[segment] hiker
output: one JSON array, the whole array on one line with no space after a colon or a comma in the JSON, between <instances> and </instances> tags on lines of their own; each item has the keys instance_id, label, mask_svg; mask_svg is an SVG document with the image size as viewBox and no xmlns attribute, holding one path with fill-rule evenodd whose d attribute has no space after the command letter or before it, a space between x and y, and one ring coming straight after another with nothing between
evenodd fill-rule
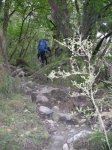
<instances>
[{"instance_id":1,"label":"hiker","mask_svg":"<svg viewBox=\"0 0 112 150\"><path fill-rule=\"evenodd\" d=\"M46 54L48 51L51 52L50 48L47 44L46 39L40 39L37 47L38 51L38 57L37 55L38 59L41 59L42 66L44 65L44 61L45 61L47 66L48 62L47 59Z\"/></svg>"}]
</instances>

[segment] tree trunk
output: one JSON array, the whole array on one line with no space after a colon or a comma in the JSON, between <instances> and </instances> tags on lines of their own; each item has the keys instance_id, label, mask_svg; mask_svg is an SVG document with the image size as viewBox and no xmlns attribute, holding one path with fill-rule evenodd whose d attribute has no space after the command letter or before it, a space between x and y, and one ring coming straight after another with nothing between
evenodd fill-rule
<instances>
[{"instance_id":1,"label":"tree trunk","mask_svg":"<svg viewBox=\"0 0 112 150\"><path fill-rule=\"evenodd\" d=\"M95 9L95 5L92 5L89 0L86 0L83 5L83 16L80 29L80 33L82 37L82 40L88 38L86 37L90 36L90 31L91 33L93 23L97 22L96 21L97 15Z\"/></svg>"},{"instance_id":2,"label":"tree trunk","mask_svg":"<svg viewBox=\"0 0 112 150\"><path fill-rule=\"evenodd\" d=\"M60 0L62 1L56 0L49 0L49 3L51 7L52 12L52 16L54 23L55 24L57 28L63 36L64 38L71 37L73 32L72 33L72 28L70 22L70 18L68 9L68 5L66 0Z\"/></svg>"},{"instance_id":3,"label":"tree trunk","mask_svg":"<svg viewBox=\"0 0 112 150\"><path fill-rule=\"evenodd\" d=\"M99 10L98 8L97 4L98 5L97 1L85 0L85 2L83 2L83 12L82 21L80 27L80 33L82 37L82 40L87 38L89 35L90 39L92 35L91 34L93 29L93 25L94 25L98 22L96 21L100 22L98 21L103 21L102 17L103 18L106 17L106 11L112 6L112 2L111 2L105 6L103 5L103 1L101 7L99 4Z\"/></svg>"},{"instance_id":4,"label":"tree trunk","mask_svg":"<svg viewBox=\"0 0 112 150\"><path fill-rule=\"evenodd\" d=\"M4 13L3 27L3 34L5 37L7 33L7 29L9 20L9 12L10 4L10 0L5 0Z\"/></svg>"},{"instance_id":5,"label":"tree trunk","mask_svg":"<svg viewBox=\"0 0 112 150\"><path fill-rule=\"evenodd\" d=\"M1 12L2 4L2 0L0 0L0 10Z\"/></svg>"},{"instance_id":6,"label":"tree trunk","mask_svg":"<svg viewBox=\"0 0 112 150\"><path fill-rule=\"evenodd\" d=\"M6 47L5 38L4 38L2 29L0 29L0 50L3 57L4 62L6 63L6 67L9 74L10 76L11 74L11 72L10 67L8 61L8 59L6 51Z\"/></svg>"}]
</instances>

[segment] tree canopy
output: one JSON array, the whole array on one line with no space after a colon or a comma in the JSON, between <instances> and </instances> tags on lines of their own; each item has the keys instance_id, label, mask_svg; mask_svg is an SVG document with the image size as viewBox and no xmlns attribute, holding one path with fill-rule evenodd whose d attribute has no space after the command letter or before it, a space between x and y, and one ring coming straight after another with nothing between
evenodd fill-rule
<instances>
[{"instance_id":1,"label":"tree canopy","mask_svg":"<svg viewBox=\"0 0 112 150\"><path fill-rule=\"evenodd\" d=\"M107 40L108 46L111 42L110 38L112 34L112 21L111 17L112 11L112 2L109 0L101 0L97 1L91 0L43 0L45 1L39 0L31 0L33 1L27 0L0 0L0 23L3 34L6 40L6 50L9 62L15 64L20 57L30 63L34 60L36 60L35 56L36 50L36 45L38 41L41 37L47 38L52 48L52 43L53 39L61 40L62 39L75 36L80 34L83 40L88 38L95 42L96 46L93 51L93 55L96 55L100 50L101 45L104 40L109 39Z\"/></svg>"}]
</instances>

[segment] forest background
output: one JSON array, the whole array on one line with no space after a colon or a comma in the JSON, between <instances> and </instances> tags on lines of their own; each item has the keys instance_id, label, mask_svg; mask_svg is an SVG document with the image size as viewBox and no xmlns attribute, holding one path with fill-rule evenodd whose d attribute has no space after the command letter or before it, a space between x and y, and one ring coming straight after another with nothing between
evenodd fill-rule
<instances>
[{"instance_id":1,"label":"forest background","mask_svg":"<svg viewBox=\"0 0 112 150\"><path fill-rule=\"evenodd\" d=\"M6 70L4 72L1 68L0 81L1 81L0 85L1 101L5 100L4 99L4 93L7 98L7 94L13 93L13 83L11 66L22 66L23 70L29 74L35 79L40 80L41 75L43 83L50 82L45 78L45 74L49 74L52 70L57 69L58 65L67 71L70 71L70 64L69 59L71 55L71 50L78 51L77 56L75 59L76 68L82 70L85 66L88 68L87 57L82 57L80 52L82 52L81 47L77 42L80 38L82 46L84 41L89 41L93 44L91 49L89 50L91 55L91 64L95 69L94 73L98 72L97 80L93 82L99 85L97 86L107 90L111 90L112 76L112 62L111 64L112 56L112 41L111 37L112 33L112 2L109 0L97 0L99 1L91 0L31 0L0 0L0 63L5 65ZM46 38L49 45L51 49L51 56L49 59L49 63L46 67L40 68L40 65L37 59L37 44L40 38ZM57 84L69 85L71 84L70 80L75 77L71 76L66 82L61 80L56 80ZM55 48L59 46L63 49L62 54L58 57L55 56ZM83 82L79 75L74 78L79 83ZM1 107L4 111L4 105L7 105L2 103ZM77 40L74 44L73 39ZM71 44L74 47L70 47ZM107 142L108 145L108 139Z\"/></svg>"}]
</instances>

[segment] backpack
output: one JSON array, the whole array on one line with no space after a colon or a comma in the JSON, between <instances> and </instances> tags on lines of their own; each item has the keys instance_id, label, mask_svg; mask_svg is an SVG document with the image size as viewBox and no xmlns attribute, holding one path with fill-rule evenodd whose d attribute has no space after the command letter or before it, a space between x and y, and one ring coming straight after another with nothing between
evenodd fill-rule
<instances>
[{"instance_id":1,"label":"backpack","mask_svg":"<svg viewBox=\"0 0 112 150\"><path fill-rule=\"evenodd\" d=\"M38 50L41 51L46 51L48 47L48 46L45 39L40 39L38 46Z\"/></svg>"}]
</instances>

